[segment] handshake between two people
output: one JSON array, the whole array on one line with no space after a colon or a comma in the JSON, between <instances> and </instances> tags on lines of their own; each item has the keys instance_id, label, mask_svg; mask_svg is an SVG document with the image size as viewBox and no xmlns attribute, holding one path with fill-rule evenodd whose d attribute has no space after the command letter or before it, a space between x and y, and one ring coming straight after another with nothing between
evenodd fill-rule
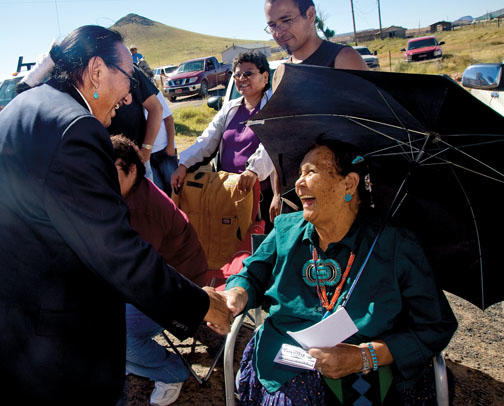
<instances>
[{"instance_id":1,"label":"handshake between two people","mask_svg":"<svg viewBox=\"0 0 504 406\"><path fill-rule=\"evenodd\" d=\"M245 289L240 287L236 287L226 291L217 291L213 288L207 286L202 289L208 294L210 301L209 308L204 318L210 328L221 335L227 334L230 330L230 328L233 318L239 314L245 309L248 299L248 295Z\"/></svg>"}]
</instances>

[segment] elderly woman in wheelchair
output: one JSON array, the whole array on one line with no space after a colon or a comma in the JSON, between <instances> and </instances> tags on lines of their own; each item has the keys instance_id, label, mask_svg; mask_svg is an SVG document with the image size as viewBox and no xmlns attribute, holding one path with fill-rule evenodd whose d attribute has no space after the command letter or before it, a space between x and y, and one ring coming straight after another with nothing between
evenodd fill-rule
<instances>
[{"instance_id":1,"label":"elderly woman in wheelchair","mask_svg":"<svg viewBox=\"0 0 504 406\"><path fill-rule=\"evenodd\" d=\"M269 315L246 347L241 363L238 390L241 405L348 405L359 404L374 405L437 404L430 363L434 354L445 348L457 328L457 322L444 295L438 288L425 255L415 236L407 230L387 225L382 229L379 239L375 239L382 224L369 209L370 189L364 180L367 174L366 166L351 145L319 137L316 144L305 156L300 166L300 175L296 183L296 192L302 203L303 211L282 215L276 218L273 231L268 235L254 255L245 260L242 272L229 278L226 289L229 309L236 315L265 303L269 305ZM275 363L274 358L283 344L298 345L286 332L300 330L319 322L323 316L343 305L359 331L343 342L330 348L311 348L308 353L317 360L313 370L292 368ZM356 277L375 240L375 245L360 279Z\"/></svg>"}]
</instances>

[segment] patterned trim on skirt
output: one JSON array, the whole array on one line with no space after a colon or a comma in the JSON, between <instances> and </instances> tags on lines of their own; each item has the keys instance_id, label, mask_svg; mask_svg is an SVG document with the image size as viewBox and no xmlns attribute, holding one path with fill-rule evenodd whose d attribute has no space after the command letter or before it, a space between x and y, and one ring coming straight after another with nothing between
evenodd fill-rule
<instances>
[{"instance_id":1,"label":"patterned trim on skirt","mask_svg":"<svg viewBox=\"0 0 504 406\"><path fill-rule=\"evenodd\" d=\"M244 351L240 367L240 375L238 393L239 393L240 405L253 406L295 406L302 405L325 406L326 389L320 374L318 371L309 371L305 370L290 381L285 383L276 391L272 393L267 392L260 382L254 369L252 360L255 346L255 335L247 345Z\"/></svg>"}]
</instances>

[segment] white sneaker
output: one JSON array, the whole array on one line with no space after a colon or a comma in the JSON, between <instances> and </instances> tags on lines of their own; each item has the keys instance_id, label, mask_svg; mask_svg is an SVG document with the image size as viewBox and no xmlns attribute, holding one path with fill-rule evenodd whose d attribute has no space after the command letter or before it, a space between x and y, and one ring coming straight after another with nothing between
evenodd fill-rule
<instances>
[{"instance_id":1,"label":"white sneaker","mask_svg":"<svg viewBox=\"0 0 504 406\"><path fill-rule=\"evenodd\" d=\"M151 395L150 400L151 405L156 406L164 406L169 405L175 402L179 396L181 389L183 385L183 382L171 383L166 383L159 381L155 381L155 387Z\"/></svg>"}]
</instances>

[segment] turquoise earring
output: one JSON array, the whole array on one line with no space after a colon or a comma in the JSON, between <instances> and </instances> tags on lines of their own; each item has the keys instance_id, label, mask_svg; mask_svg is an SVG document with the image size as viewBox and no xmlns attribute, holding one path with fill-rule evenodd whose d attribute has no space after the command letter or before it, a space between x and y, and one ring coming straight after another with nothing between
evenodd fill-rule
<instances>
[{"instance_id":1,"label":"turquoise earring","mask_svg":"<svg viewBox=\"0 0 504 406\"><path fill-rule=\"evenodd\" d=\"M95 91L93 97L95 98L93 99L98 99L99 96L98 95L97 91Z\"/></svg>"},{"instance_id":2,"label":"turquoise earring","mask_svg":"<svg viewBox=\"0 0 504 406\"><path fill-rule=\"evenodd\" d=\"M344 198L345 202L350 202L352 199L352 195L348 193L346 193Z\"/></svg>"}]
</instances>

